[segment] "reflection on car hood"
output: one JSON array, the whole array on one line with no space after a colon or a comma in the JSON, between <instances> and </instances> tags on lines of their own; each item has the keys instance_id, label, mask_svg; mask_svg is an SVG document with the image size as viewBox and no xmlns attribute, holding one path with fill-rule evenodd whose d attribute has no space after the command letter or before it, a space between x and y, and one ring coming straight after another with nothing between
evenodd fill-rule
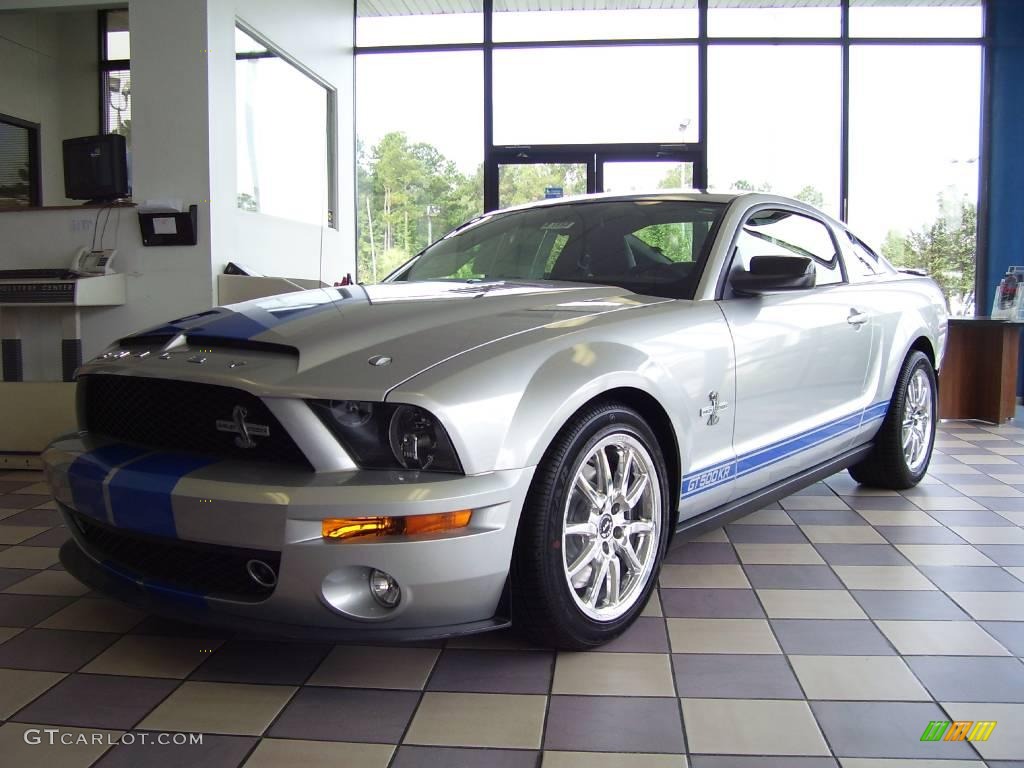
<instances>
[{"instance_id":1,"label":"reflection on car hood","mask_svg":"<svg viewBox=\"0 0 1024 768\"><path fill-rule=\"evenodd\" d=\"M659 303L666 299L635 294L622 288L574 283L516 281L476 283L452 282L397 283L317 289L263 298L199 313L124 339L122 343L159 342L185 333L193 349L197 345L290 351L288 371L280 365L248 367L245 375L273 388L284 387L310 397L329 393L350 398L381 399L393 387L428 368L481 345L558 322L573 321L577 324L589 316ZM367 361L376 355L390 358L388 365L372 366Z\"/></svg>"}]
</instances>

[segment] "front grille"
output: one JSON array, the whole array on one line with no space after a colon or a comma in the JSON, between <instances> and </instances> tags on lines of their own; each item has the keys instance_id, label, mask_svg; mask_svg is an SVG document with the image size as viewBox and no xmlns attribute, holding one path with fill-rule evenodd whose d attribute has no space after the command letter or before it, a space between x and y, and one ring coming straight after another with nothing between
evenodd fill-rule
<instances>
[{"instance_id":1,"label":"front grille","mask_svg":"<svg viewBox=\"0 0 1024 768\"><path fill-rule=\"evenodd\" d=\"M234 388L185 381L116 375L90 374L80 378L78 384L79 407L84 429L95 434L159 449L177 450L237 459L264 461L295 466L312 471L312 466L277 419L257 396ZM265 437L253 431L254 447L242 448L236 443L237 433L218 430L217 421L232 423L234 410L238 405L246 410L246 424L265 426L270 431Z\"/></svg>"},{"instance_id":2,"label":"front grille","mask_svg":"<svg viewBox=\"0 0 1024 768\"><path fill-rule=\"evenodd\" d=\"M250 560L259 560L270 566L276 576L279 572L280 552L255 550L158 538L128 532L106 526L76 512L69 511L77 529L96 558L154 584L205 595L254 602L265 600L275 588L261 585L249 576L247 565Z\"/></svg>"}]
</instances>

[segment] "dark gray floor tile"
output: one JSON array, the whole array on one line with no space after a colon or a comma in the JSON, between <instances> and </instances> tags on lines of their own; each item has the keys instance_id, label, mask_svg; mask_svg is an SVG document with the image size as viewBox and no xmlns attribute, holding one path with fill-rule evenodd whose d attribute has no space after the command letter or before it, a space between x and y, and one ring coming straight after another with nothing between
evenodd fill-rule
<instances>
[{"instance_id":1,"label":"dark gray floor tile","mask_svg":"<svg viewBox=\"0 0 1024 768\"><path fill-rule=\"evenodd\" d=\"M803 699L803 693L785 657L781 655L674 654L672 660L678 695L685 698L784 699Z\"/></svg>"},{"instance_id":2,"label":"dark gray floor tile","mask_svg":"<svg viewBox=\"0 0 1024 768\"><path fill-rule=\"evenodd\" d=\"M872 622L864 620L773 619L771 624L779 644L786 654L801 655L895 655L896 651Z\"/></svg>"},{"instance_id":3,"label":"dark gray floor tile","mask_svg":"<svg viewBox=\"0 0 1024 768\"><path fill-rule=\"evenodd\" d=\"M985 555L998 564L1004 566L1024 566L1024 545L976 545L976 548L983 552Z\"/></svg>"},{"instance_id":4,"label":"dark gray floor tile","mask_svg":"<svg viewBox=\"0 0 1024 768\"><path fill-rule=\"evenodd\" d=\"M653 653L665 653L669 652L669 647L665 621L658 617L639 617L630 628L619 637L607 644L594 649L598 652L630 652Z\"/></svg>"},{"instance_id":5,"label":"dark gray floor tile","mask_svg":"<svg viewBox=\"0 0 1024 768\"><path fill-rule=\"evenodd\" d=\"M987 497L979 496L972 498L978 503L990 510L1003 511L1024 511L1024 497ZM1006 457L1015 459L1020 463L1024 463L1021 459L1024 457Z\"/></svg>"},{"instance_id":6,"label":"dark gray floor tile","mask_svg":"<svg viewBox=\"0 0 1024 768\"><path fill-rule=\"evenodd\" d=\"M807 510L791 510L787 513L795 523L805 525L868 525L867 521L853 510L827 510L823 511ZM849 503L849 499L845 500Z\"/></svg>"},{"instance_id":7,"label":"dark gray floor tile","mask_svg":"<svg viewBox=\"0 0 1024 768\"><path fill-rule=\"evenodd\" d=\"M0 568L0 590L12 585L34 574L36 572L25 569L18 569Z\"/></svg>"},{"instance_id":8,"label":"dark gray floor tile","mask_svg":"<svg viewBox=\"0 0 1024 768\"><path fill-rule=\"evenodd\" d=\"M114 634L64 630L27 629L0 645L0 668L6 667L20 669L69 672L77 670L100 653L120 637Z\"/></svg>"},{"instance_id":9,"label":"dark gray floor tile","mask_svg":"<svg viewBox=\"0 0 1024 768\"><path fill-rule=\"evenodd\" d=\"M20 543L21 546L36 546L59 547L68 539L70 538L70 534L64 526L57 526L48 530Z\"/></svg>"},{"instance_id":10,"label":"dark gray floor tile","mask_svg":"<svg viewBox=\"0 0 1024 768\"><path fill-rule=\"evenodd\" d=\"M665 562L679 564L730 564L737 563L738 559L732 544L721 542L688 542L674 545L666 554Z\"/></svg>"},{"instance_id":11,"label":"dark gray floor tile","mask_svg":"<svg viewBox=\"0 0 1024 768\"><path fill-rule=\"evenodd\" d=\"M598 696L553 696L550 701L543 748L551 750L644 752L657 753L681 753L686 752L678 700L662 698L637 698Z\"/></svg>"},{"instance_id":12,"label":"dark gray floor tile","mask_svg":"<svg viewBox=\"0 0 1024 768\"><path fill-rule=\"evenodd\" d=\"M74 598L50 596L0 594L0 626L17 627L31 627L75 601Z\"/></svg>"},{"instance_id":13,"label":"dark gray floor tile","mask_svg":"<svg viewBox=\"0 0 1024 768\"><path fill-rule=\"evenodd\" d=\"M789 495L796 496L811 496L826 497L836 495L832 489L823 481L820 481L795 492Z\"/></svg>"},{"instance_id":14,"label":"dark gray floor tile","mask_svg":"<svg viewBox=\"0 0 1024 768\"><path fill-rule=\"evenodd\" d=\"M940 511L933 510L926 513L946 526L1006 526L1012 524L1007 519L989 510Z\"/></svg>"},{"instance_id":15,"label":"dark gray floor tile","mask_svg":"<svg viewBox=\"0 0 1024 768\"><path fill-rule=\"evenodd\" d=\"M734 543L808 543L806 538L797 525L764 525L740 524L727 526L728 538Z\"/></svg>"},{"instance_id":16,"label":"dark gray floor tile","mask_svg":"<svg viewBox=\"0 0 1024 768\"><path fill-rule=\"evenodd\" d=\"M981 626L1008 650L1018 657L1024 657L1024 620L1017 622L996 621L988 622L978 622Z\"/></svg>"},{"instance_id":17,"label":"dark gray floor tile","mask_svg":"<svg viewBox=\"0 0 1024 768\"><path fill-rule=\"evenodd\" d=\"M985 566L919 566L920 570L935 584L941 589L947 592L964 591L1024 591L1024 583L1002 569Z\"/></svg>"},{"instance_id":18,"label":"dark gray floor tile","mask_svg":"<svg viewBox=\"0 0 1024 768\"><path fill-rule=\"evenodd\" d=\"M27 487L37 481L13 480L0 480L0 495L15 493L20 489ZM2 503L0 503L0 508L4 508ZM0 496L0 501L2 501L2 496Z\"/></svg>"},{"instance_id":19,"label":"dark gray floor tile","mask_svg":"<svg viewBox=\"0 0 1024 768\"><path fill-rule=\"evenodd\" d=\"M918 740L930 721L949 719L937 705L928 703L814 701L809 704L834 753L839 757L966 759L977 757L968 742L923 742Z\"/></svg>"},{"instance_id":20,"label":"dark gray floor tile","mask_svg":"<svg viewBox=\"0 0 1024 768\"><path fill-rule=\"evenodd\" d=\"M148 678L85 674L73 674L63 680L10 719L21 722L115 729L128 729L143 719L147 714L179 685L179 681Z\"/></svg>"},{"instance_id":21,"label":"dark gray floor tile","mask_svg":"<svg viewBox=\"0 0 1024 768\"><path fill-rule=\"evenodd\" d=\"M1003 657L937 657L914 656L904 658L914 673L935 699L940 701L1006 703L1024 703L1024 664L1015 658Z\"/></svg>"},{"instance_id":22,"label":"dark gray floor tile","mask_svg":"<svg viewBox=\"0 0 1024 768\"><path fill-rule=\"evenodd\" d=\"M330 646L325 644L267 641L244 636L234 638L222 646L191 675L191 679L209 681L266 684L301 685L309 676L329 652Z\"/></svg>"},{"instance_id":23,"label":"dark gray floor tile","mask_svg":"<svg viewBox=\"0 0 1024 768\"><path fill-rule=\"evenodd\" d=\"M554 654L543 651L517 651L449 649L442 652L428 683L427 690L436 691L531 694L547 694L550 690L553 671Z\"/></svg>"},{"instance_id":24,"label":"dark gray floor tile","mask_svg":"<svg viewBox=\"0 0 1024 768\"><path fill-rule=\"evenodd\" d=\"M876 530L888 541L894 544L962 544L967 543L950 530L941 526L876 526Z\"/></svg>"},{"instance_id":25,"label":"dark gray floor tile","mask_svg":"<svg viewBox=\"0 0 1024 768\"><path fill-rule=\"evenodd\" d=\"M815 544L815 548L824 560L831 565L910 565L909 561L893 546L886 544Z\"/></svg>"},{"instance_id":26,"label":"dark gray floor tile","mask_svg":"<svg viewBox=\"0 0 1024 768\"><path fill-rule=\"evenodd\" d=\"M391 768L537 768L538 752L523 750L459 748L413 746L400 746L391 764Z\"/></svg>"},{"instance_id":27,"label":"dark gray floor tile","mask_svg":"<svg viewBox=\"0 0 1024 768\"><path fill-rule=\"evenodd\" d=\"M0 495L0 509L17 509L21 510L36 506L44 503L50 499L46 496L38 494L9 494Z\"/></svg>"},{"instance_id":28,"label":"dark gray floor tile","mask_svg":"<svg viewBox=\"0 0 1024 768\"><path fill-rule=\"evenodd\" d=\"M182 622L159 616L152 615L147 617L131 629L130 634L143 634L167 637L180 637L221 638L226 636L230 633L220 629L207 627L201 625Z\"/></svg>"},{"instance_id":29,"label":"dark gray floor tile","mask_svg":"<svg viewBox=\"0 0 1024 768\"><path fill-rule=\"evenodd\" d=\"M268 735L275 737L343 741L390 743L398 743L411 719L420 697L419 692L307 687L300 689L269 730Z\"/></svg>"},{"instance_id":30,"label":"dark gray floor tile","mask_svg":"<svg viewBox=\"0 0 1024 768\"><path fill-rule=\"evenodd\" d=\"M667 617L680 618L759 618L765 616L753 590L743 589L694 589L661 589L660 594L663 614Z\"/></svg>"},{"instance_id":31,"label":"dark gray floor tile","mask_svg":"<svg viewBox=\"0 0 1024 768\"><path fill-rule=\"evenodd\" d=\"M899 496L855 496L851 497L843 497L845 502L855 510L883 510L906 511L916 510L917 506L907 499Z\"/></svg>"},{"instance_id":32,"label":"dark gray floor tile","mask_svg":"<svg viewBox=\"0 0 1024 768\"><path fill-rule=\"evenodd\" d=\"M850 592L870 618L877 620L970 620L969 616L960 609L950 598L938 591L866 590L855 590Z\"/></svg>"},{"instance_id":33,"label":"dark gray floor tile","mask_svg":"<svg viewBox=\"0 0 1024 768\"><path fill-rule=\"evenodd\" d=\"M689 758L689 768L838 768L837 762L831 758L801 757L769 757L765 756L751 757L708 755L694 755Z\"/></svg>"},{"instance_id":34,"label":"dark gray floor tile","mask_svg":"<svg viewBox=\"0 0 1024 768\"><path fill-rule=\"evenodd\" d=\"M243 762L257 741L254 737L203 734L202 743L185 745L173 744L161 745L157 743L157 734L151 733L146 744L141 744L141 737L137 735L133 744L118 744L109 751L92 768L171 768L234 768Z\"/></svg>"},{"instance_id":35,"label":"dark gray floor tile","mask_svg":"<svg viewBox=\"0 0 1024 768\"><path fill-rule=\"evenodd\" d=\"M841 589L845 587L828 565L747 565L743 568L753 588L778 589Z\"/></svg>"},{"instance_id":36,"label":"dark gray floor tile","mask_svg":"<svg viewBox=\"0 0 1024 768\"><path fill-rule=\"evenodd\" d=\"M63 519L61 514L58 510L42 509L28 509L0 520L0 525L14 525L53 527L63 524Z\"/></svg>"}]
</instances>

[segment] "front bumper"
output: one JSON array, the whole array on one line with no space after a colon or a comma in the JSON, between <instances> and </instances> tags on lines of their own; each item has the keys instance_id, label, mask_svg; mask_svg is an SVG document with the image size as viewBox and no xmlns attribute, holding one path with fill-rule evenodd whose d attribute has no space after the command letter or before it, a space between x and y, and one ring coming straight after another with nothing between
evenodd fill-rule
<instances>
[{"instance_id":1,"label":"front bumper","mask_svg":"<svg viewBox=\"0 0 1024 768\"><path fill-rule=\"evenodd\" d=\"M43 455L47 478L75 540L62 548L61 559L70 572L91 587L152 611L193 621L287 636L404 640L476 632L508 624L498 611L507 578L518 519L533 473L532 468L466 476L378 471L311 473L234 461L201 460L189 455L151 452L78 434L56 440ZM279 558L276 587L257 599L201 588L193 577L185 588L169 576L166 561L159 579L142 566L125 567L75 521L84 521L158 546L223 548L225 564L238 552L263 551ZM384 537L347 542L325 541L321 536L321 520L330 517L364 517L425 514L472 508L471 525L453 532L417 537ZM403 590L401 603L391 612L380 608L368 593L369 570L380 569L394 576Z\"/></svg>"}]
</instances>

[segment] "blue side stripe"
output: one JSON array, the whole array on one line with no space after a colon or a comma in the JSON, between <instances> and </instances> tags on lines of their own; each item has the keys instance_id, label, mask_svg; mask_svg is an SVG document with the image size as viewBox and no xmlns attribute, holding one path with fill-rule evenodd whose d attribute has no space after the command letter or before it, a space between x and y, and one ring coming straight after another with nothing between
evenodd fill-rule
<instances>
[{"instance_id":1,"label":"blue side stripe","mask_svg":"<svg viewBox=\"0 0 1024 768\"><path fill-rule=\"evenodd\" d=\"M887 414L889 403L888 401L884 401L875 404L865 409L864 413L863 422L867 422L877 419L884 418Z\"/></svg>"},{"instance_id":2,"label":"blue side stripe","mask_svg":"<svg viewBox=\"0 0 1024 768\"><path fill-rule=\"evenodd\" d=\"M193 471L217 462L217 459L180 453L160 453L143 458L121 469L111 480L108 488L114 526L159 536L176 538L177 534L173 511L171 493L181 478Z\"/></svg>"},{"instance_id":3,"label":"blue side stripe","mask_svg":"<svg viewBox=\"0 0 1024 768\"><path fill-rule=\"evenodd\" d=\"M107 514L103 491L103 482L114 467L136 458L148 452L144 449L124 444L110 444L83 454L74 460L68 470L68 479L74 507L79 513L107 522Z\"/></svg>"},{"instance_id":4,"label":"blue side stripe","mask_svg":"<svg viewBox=\"0 0 1024 768\"><path fill-rule=\"evenodd\" d=\"M764 468L854 430L865 423L884 417L888 409L889 401L882 401L871 406L858 413L832 421L820 426L742 455L728 461L692 472L682 478L681 497L688 498Z\"/></svg>"},{"instance_id":5,"label":"blue side stripe","mask_svg":"<svg viewBox=\"0 0 1024 768\"><path fill-rule=\"evenodd\" d=\"M738 458L738 475L744 475L813 447L825 441L841 435L858 427L862 416L858 413L797 435Z\"/></svg>"}]
</instances>

